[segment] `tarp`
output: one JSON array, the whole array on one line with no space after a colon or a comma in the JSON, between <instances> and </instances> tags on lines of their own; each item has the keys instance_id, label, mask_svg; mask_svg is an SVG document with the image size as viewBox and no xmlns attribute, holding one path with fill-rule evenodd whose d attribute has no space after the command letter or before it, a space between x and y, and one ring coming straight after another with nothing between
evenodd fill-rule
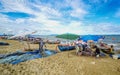
<instances>
[{"instance_id":1,"label":"tarp","mask_svg":"<svg viewBox=\"0 0 120 75\"><path fill-rule=\"evenodd\" d=\"M98 41L99 39L103 39L103 36L95 35L85 35L81 37L80 35L79 40L84 40L82 41L87 42L89 40Z\"/></svg>"},{"instance_id":2,"label":"tarp","mask_svg":"<svg viewBox=\"0 0 120 75\"><path fill-rule=\"evenodd\" d=\"M20 52L16 52L9 54L2 55L4 54L0 55L1 58L0 59L0 64L18 64L18 63L30 60L34 59L41 58L43 57L42 54L39 53L39 50L34 50L34 51ZM44 57L51 56L52 55L57 53L57 52L50 50L45 50L45 56Z\"/></svg>"}]
</instances>

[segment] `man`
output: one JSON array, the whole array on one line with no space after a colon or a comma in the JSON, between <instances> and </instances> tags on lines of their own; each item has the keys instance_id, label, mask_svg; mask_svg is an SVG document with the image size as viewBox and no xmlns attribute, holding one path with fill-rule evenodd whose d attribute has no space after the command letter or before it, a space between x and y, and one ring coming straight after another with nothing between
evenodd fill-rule
<instances>
[{"instance_id":1,"label":"man","mask_svg":"<svg viewBox=\"0 0 120 75\"><path fill-rule=\"evenodd\" d=\"M76 43L76 53L77 55L81 55L81 54L83 50L82 44L81 40L78 40Z\"/></svg>"},{"instance_id":2,"label":"man","mask_svg":"<svg viewBox=\"0 0 120 75\"><path fill-rule=\"evenodd\" d=\"M46 46L42 39L40 39L39 44L39 49L40 53L42 53L43 55L44 49L44 45L46 48Z\"/></svg>"},{"instance_id":3,"label":"man","mask_svg":"<svg viewBox=\"0 0 120 75\"><path fill-rule=\"evenodd\" d=\"M95 44L94 49L95 47L95 53L96 57L99 57L100 55L100 50Z\"/></svg>"}]
</instances>

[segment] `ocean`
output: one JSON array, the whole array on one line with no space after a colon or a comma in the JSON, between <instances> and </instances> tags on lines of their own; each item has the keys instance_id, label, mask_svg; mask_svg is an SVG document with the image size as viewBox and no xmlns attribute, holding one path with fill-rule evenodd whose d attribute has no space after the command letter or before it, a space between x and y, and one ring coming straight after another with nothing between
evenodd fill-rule
<instances>
[{"instance_id":1,"label":"ocean","mask_svg":"<svg viewBox=\"0 0 120 75\"><path fill-rule=\"evenodd\" d=\"M105 37L103 41L107 43L114 43L115 44L120 43L120 35L104 35Z\"/></svg>"},{"instance_id":2,"label":"ocean","mask_svg":"<svg viewBox=\"0 0 120 75\"><path fill-rule=\"evenodd\" d=\"M113 45L115 49L116 50L120 50L120 35L103 35L102 36L106 37L103 39L103 42L109 45ZM32 37L40 37L45 39L54 40L62 40L60 41L64 42L68 41L71 42L76 40L70 40L66 39L56 38L55 36L47 35L35 35ZM82 34L82 36L83 36L83 35ZM98 34L98 36L99 36L99 35ZM100 36L101 36L101 35L100 35Z\"/></svg>"},{"instance_id":3,"label":"ocean","mask_svg":"<svg viewBox=\"0 0 120 75\"><path fill-rule=\"evenodd\" d=\"M103 41L104 42L108 44L109 45L113 45L115 50L120 50L120 35L104 35L105 37Z\"/></svg>"},{"instance_id":4,"label":"ocean","mask_svg":"<svg viewBox=\"0 0 120 75\"><path fill-rule=\"evenodd\" d=\"M100 35L100 36L104 36L105 37L103 40L105 43L113 43L116 44L116 43L120 43L120 35ZM56 37L52 35L52 36L51 35L33 35L33 37L41 37L42 38L53 40L55 39L56 40L56 39L67 40L67 39L56 38ZM73 40L69 40L69 41L73 41ZM82 35L83 36L83 35ZM98 35L99 36L99 35Z\"/></svg>"}]
</instances>

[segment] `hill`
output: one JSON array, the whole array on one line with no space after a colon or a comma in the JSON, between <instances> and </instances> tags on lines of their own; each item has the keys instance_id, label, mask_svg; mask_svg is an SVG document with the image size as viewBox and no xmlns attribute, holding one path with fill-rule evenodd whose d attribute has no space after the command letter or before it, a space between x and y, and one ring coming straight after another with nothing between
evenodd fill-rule
<instances>
[{"instance_id":1,"label":"hill","mask_svg":"<svg viewBox=\"0 0 120 75\"><path fill-rule=\"evenodd\" d=\"M67 39L74 40L78 38L79 36L79 35L68 33L64 34L58 35L55 37L60 38Z\"/></svg>"}]
</instances>

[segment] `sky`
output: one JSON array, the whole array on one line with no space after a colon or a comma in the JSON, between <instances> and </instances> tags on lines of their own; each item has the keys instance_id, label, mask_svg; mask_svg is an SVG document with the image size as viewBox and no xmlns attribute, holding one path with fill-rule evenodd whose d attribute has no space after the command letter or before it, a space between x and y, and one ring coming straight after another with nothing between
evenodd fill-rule
<instances>
[{"instance_id":1,"label":"sky","mask_svg":"<svg viewBox=\"0 0 120 75\"><path fill-rule=\"evenodd\" d=\"M120 34L120 1L118 0L0 0L0 33L13 34L17 34L32 31L37 31L36 35L37 34L39 35L57 34L70 33L82 35L91 34Z\"/></svg>"}]
</instances>

